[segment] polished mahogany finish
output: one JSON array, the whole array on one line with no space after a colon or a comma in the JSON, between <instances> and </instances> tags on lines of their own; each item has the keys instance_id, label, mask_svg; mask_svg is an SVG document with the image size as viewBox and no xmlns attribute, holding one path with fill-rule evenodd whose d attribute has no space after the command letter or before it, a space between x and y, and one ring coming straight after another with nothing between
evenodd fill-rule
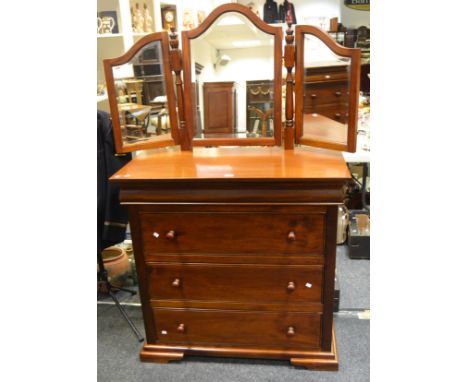
<instances>
[{"instance_id":1,"label":"polished mahogany finish","mask_svg":"<svg viewBox=\"0 0 468 382\"><path fill-rule=\"evenodd\" d=\"M284 64L287 70L286 83L286 94L285 117L286 118L284 132L284 147L286 150L290 150L294 149L294 138L293 101L294 103L293 94L293 90L294 80L292 72L295 61L295 49L293 44L294 38L293 31L291 27L292 23L288 23L288 28L286 32L286 44L284 50Z\"/></svg>"},{"instance_id":2,"label":"polished mahogany finish","mask_svg":"<svg viewBox=\"0 0 468 382\"><path fill-rule=\"evenodd\" d=\"M143 212L139 215L143 231L142 242L146 254L151 255L155 253L175 254L184 253L219 253L221 247L225 253L299 254L304 252L316 255L322 255L325 218L325 213L308 208L302 213L288 213L275 209L268 213L259 214L257 210L242 212L234 208L229 211L221 212L213 208L209 210L168 213L147 213ZM153 230L164 231L165 227L174 227L175 231L169 231L165 239L160 237L156 238L152 234ZM289 232L292 227L295 232ZM255 227L250 230L246 228Z\"/></svg>"},{"instance_id":3,"label":"polished mahogany finish","mask_svg":"<svg viewBox=\"0 0 468 382\"><path fill-rule=\"evenodd\" d=\"M183 152L176 150L163 150L139 153L133 160L113 176L111 180L122 181L123 186L130 183L147 182L155 181L159 183L164 180L171 181L184 181L198 184L202 181L212 182L221 181L229 183L238 179L246 182L269 179L275 181L279 179L292 182L307 179L313 182L339 180L349 177L349 170L340 152L304 147L298 147L294 150L285 152L280 148L262 148L238 147L236 148L194 148L193 152Z\"/></svg>"},{"instance_id":4,"label":"polished mahogany finish","mask_svg":"<svg viewBox=\"0 0 468 382\"><path fill-rule=\"evenodd\" d=\"M185 101L181 70L182 72L182 55L179 46L178 36L174 27L171 27L170 42L170 61L171 69L175 76L177 107L179 126L180 145L182 150L192 150L192 140L189 134L186 121L185 112Z\"/></svg>"},{"instance_id":5,"label":"polished mahogany finish","mask_svg":"<svg viewBox=\"0 0 468 382\"><path fill-rule=\"evenodd\" d=\"M157 324L157 344L187 346L213 344L231 344L238 347L263 346L267 348L301 349L319 349L321 337L320 324L321 314L277 312L263 312L233 311L209 309L181 309L153 308L153 316Z\"/></svg>"},{"instance_id":6,"label":"polished mahogany finish","mask_svg":"<svg viewBox=\"0 0 468 382\"><path fill-rule=\"evenodd\" d=\"M193 152L175 151L156 152L139 155L110 179L121 185L121 201L128 206L146 333L146 342L140 354L142 361L164 362L180 360L185 354L289 359L293 365L332 370L338 367L333 328L333 305L337 212L337 207L343 200L343 186L350 178L346 165L338 154L322 149L300 148L289 151L278 148L195 148ZM174 237L166 238L170 231Z\"/></svg>"},{"instance_id":7,"label":"polished mahogany finish","mask_svg":"<svg viewBox=\"0 0 468 382\"><path fill-rule=\"evenodd\" d=\"M241 302L262 301L266 303L322 303L323 266L299 265L268 265L208 264L148 262L146 266L148 279L150 283L149 295L152 300L196 300L203 295L207 300L220 301ZM178 286L174 288L174 278L179 281Z\"/></svg>"}]
</instances>

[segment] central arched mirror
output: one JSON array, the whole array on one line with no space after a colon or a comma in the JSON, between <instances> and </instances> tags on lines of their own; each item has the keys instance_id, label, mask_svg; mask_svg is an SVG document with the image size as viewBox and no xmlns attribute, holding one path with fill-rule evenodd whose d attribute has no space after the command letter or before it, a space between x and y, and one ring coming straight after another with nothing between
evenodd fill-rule
<instances>
[{"instance_id":1,"label":"central arched mirror","mask_svg":"<svg viewBox=\"0 0 468 382\"><path fill-rule=\"evenodd\" d=\"M184 90L186 102L186 119L189 133L193 139L193 146L242 145L281 145L281 64L282 29L265 23L246 7L238 4L225 4L215 9L198 28L182 32L182 49L184 57Z\"/></svg>"}]
</instances>

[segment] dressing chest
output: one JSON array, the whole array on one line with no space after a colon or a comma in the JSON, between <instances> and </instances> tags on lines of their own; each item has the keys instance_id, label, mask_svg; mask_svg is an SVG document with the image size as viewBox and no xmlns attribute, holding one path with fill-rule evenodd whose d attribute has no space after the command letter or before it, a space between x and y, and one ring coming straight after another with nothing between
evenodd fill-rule
<instances>
[{"instance_id":1,"label":"dressing chest","mask_svg":"<svg viewBox=\"0 0 468 382\"><path fill-rule=\"evenodd\" d=\"M289 359L295 365L333 369L337 367L333 321L333 305L337 212L337 205L343 201L342 187L349 178L349 172L340 154L318 149L297 149L289 152L279 148L261 149L246 148L232 149L199 148L191 152L161 152L137 157L112 177L111 181L120 182L121 202L128 205L135 258L138 269L142 305L147 338L141 353L141 360L163 362L180 359L187 354Z\"/></svg>"},{"instance_id":2,"label":"dressing chest","mask_svg":"<svg viewBox=\"0 0 468 382\"><path fill-rule=\"evenodd\" d=\"M293 365L330 370L339 368L333 324L333 312L337 211L344 198L343 189L351 176L339 150L355 151L359 70L359 50L341 47L317 27L296 25L295 34L290 24L286 31L284 51L282 28L265 24L247 7L237 4L224 4L215 9L197 28L181 32L182 51L177 33L158 32L143 37L124 55L104 62L117 153L136 151L133 160L110 178L120 185L120 199L128 208L146 335L140 357L142 361L164 362L180 360L187 355L288 359ZM155 135L149 127L138 137L130 140L126 130L128 125L146 126L162 118L160 110L136 104L120 104L118 94L125 91L126 82L114 77L115 71L131 73L142 52L148 55L148 49L158 49L166 99L162 108L170 121L170 131ZM308 51L308 67L325 54L335 57L343 100L340 104L344 117L336 120L303 102L312 71L304 69L303 51ZM258 109L258 99L247 96L253 84L268 94L268 128L251 129L248 110ZM224 91L229 97L220 98L218 88L202 101L193 94L200 94L214 84L229 84ZM311 36L322 41L325 52L315 52L317 44L309 46L305 43ZM199 133L212 127L206 116L217 112L216 128L206 134ZM230 56L222 64L218 61L219 51ZM126 114L125 124L120 117L122 110L138 110ZM134 73L132 80L147 80ZM196 117L194 109L206 118ZM235 82L240 91L232 91Z\"/></svg>"}]
</instances>

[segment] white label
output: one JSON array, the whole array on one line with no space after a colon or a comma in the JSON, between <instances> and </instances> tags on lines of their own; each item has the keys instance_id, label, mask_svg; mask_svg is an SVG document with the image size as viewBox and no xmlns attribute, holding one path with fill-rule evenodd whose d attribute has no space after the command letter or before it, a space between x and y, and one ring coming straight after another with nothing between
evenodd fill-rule
<instances>
[{"instance_id":1,"label":"white label","mask_svg":"<svg viewBox=\"0 0 468 382\"><path fill-rule=\"evenodd\" d=\"M307 288L311 288L312 287L312 283L307 282L305 285Z\"/></svg>"},{"instance_id":2,"label":"white label","mask_svg":"<svg viewBox=\"0 0 468 382\"><path fill-rule=\"evenodd\" d=\"M358 318L362 320L370 320L370 310L364 310L366 311L358 312Z\"/></svg>"}]
</instances>

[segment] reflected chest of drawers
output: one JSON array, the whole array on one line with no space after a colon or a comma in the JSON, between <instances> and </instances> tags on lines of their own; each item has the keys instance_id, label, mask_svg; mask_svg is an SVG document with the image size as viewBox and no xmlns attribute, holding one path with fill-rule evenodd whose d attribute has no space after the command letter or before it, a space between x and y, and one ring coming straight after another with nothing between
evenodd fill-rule
<instances>
[{"instance_id":1,"label":"reflected chest of drawers","mask_svg":"<svg viewBox=\"0 0 468 382\"><path fill-rule=\"evenodd\" d=\"M313 368L335 370L338 366L333 325L333 306L337 213L337 205L343 202L342 187L349 178L349 173L341 155L323 150L299 149L289 152L279 148L252 149L196 149L192 152L159 152L136 158L112 177L121 186L121 202L128 205L146 334L146 341L139 355L142 361L165 362L182 359L186 355L288 359L292 364Z\"/></svg>"},{"instance_id":2,"label":"reflected chest of drawers","mask_svg":"<svg viewBox=\"0 0 468 382\"><path fill-rule=\"evenodd\" d=\"M304 89L304 99L303 101L304 113L309 114L319 114L342 123L346 123L348 117L347 114L348 106L347 102L349 89L348 88L349 73L347 71L347 65L341 66L333 66L311 67L305 68Z\"/></svg>"}]
</instances>

